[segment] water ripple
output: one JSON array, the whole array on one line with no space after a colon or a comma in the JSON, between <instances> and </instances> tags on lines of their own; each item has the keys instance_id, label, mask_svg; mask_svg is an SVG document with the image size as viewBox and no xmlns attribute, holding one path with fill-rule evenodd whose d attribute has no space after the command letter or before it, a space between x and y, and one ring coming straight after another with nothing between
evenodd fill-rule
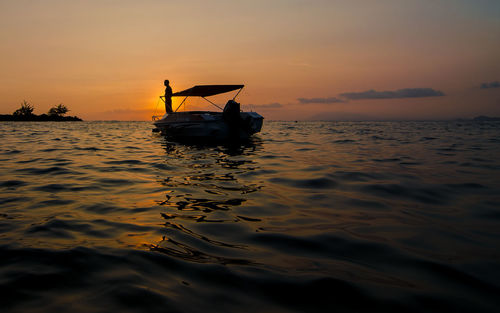
<instances>
[{"instance_id":1,"label":"water ripple","mask_svg":"<svg viewBox=\"0 0 500 313\"><path fill-rule=\"evenodd\" d=\"M407 312L497 312L500 287L500 236L499 123L440 122L266 122L262 133L246 142L223 144L177 143L152 133L149 122L106 122L50 123L0 123L2 142L0 152L0 287L2 312L48 312L57 311L88 312L116 311L121 312Z\"/></svg>"}]
</instances>

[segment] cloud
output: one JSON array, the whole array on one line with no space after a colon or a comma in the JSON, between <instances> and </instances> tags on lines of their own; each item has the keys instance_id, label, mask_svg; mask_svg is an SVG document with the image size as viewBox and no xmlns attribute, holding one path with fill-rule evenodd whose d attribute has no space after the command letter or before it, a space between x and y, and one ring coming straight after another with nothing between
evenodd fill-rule
<instances>
[{"instance_id":1,"label":"cloud","mask_svg":"<svg viewBox=\"0 0 500 313\"><path fill-rule=\"evenodd\" d=\"M405 89L401 89L394 91L380 91L370 90L362 92L355 92L343 93L339 95L351 100L370 99L389 99L406 98L410 98L431 97L444 96L443 92L429 88L407 88Z\"/></svg>"},{"instance_id":2,"label":"cloud","mask_svg":"<svg viewBox=\"0 0 500 313\"><path fill-rule=\"evenodd\" d=\"M269 104L251 105L249 106L253 106L257 108L267 109L271 109L280 108L284 106L280 103L269 103Z\"/></svg>"},{"instance_id":3,"label":"cloud","mask_svg":"<svg viewBox=\"0 0 500 313\"><path fill-rule=\"evenodd\" d=\"M337 98L338 97L329 97L327 98L300 98L296 99L301 103L304 104L319 103L323 104L330 103L341 103L346 102L345 100Z\"/></svg>"},{"instance_id":4,"label":"cloud","mask_svg":"<svg viewBox=\"0 0 500 313\"><path fill-rule=\"evenodd\" d=\"M500 88L500 82L496 81L488 83L482 83L480 87L482 89L499 88Z\"/></svg>"}]
</instances>

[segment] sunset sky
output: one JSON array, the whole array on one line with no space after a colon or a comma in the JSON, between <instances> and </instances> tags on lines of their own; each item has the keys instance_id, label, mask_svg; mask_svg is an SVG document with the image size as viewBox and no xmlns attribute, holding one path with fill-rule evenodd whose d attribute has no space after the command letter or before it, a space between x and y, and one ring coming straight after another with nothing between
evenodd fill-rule
<instances>
[{"instance_id":1,"label":"sunset sky","mask_svg":"<svg viewBox=\"0 0 500 313\"><path fill-rule=\"evenodd\" d=\"M500 116L500 0L273 0L231 1L107 0L65 1L45 0L0 0L0 114L11 114L24 99L35 105L35 114L46 113L51 106L63 103L76 115L88 120L149 120L164 89L162 80L169 79L174 92L200 84L245 84L245 88L238 98L244 109L257 111L268 119L285 120L334 119L443 119L483 115ZM199 101L192 101L186 109L216 109ZM224 98L216 97L217 103L225 103Z\"/></svg>"}]
</instances>

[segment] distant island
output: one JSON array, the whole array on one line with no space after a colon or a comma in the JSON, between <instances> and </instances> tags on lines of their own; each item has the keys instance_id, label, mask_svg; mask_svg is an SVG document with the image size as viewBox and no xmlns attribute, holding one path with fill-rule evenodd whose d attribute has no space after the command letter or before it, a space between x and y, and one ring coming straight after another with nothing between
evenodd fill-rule
<instances>
[{"instance_id":1,"label":"distant island","mask_svg":"<svg viewBox=\"0 0 500 313\"><path fill-rule=\"evenodd\" d=\"M475 121L500 121L500 117L493 117L483 116L479 116L472 119Z\"/></svg>"},{"instance_id":2,"label":"distant island","mask_svg":"<svg viewBox=\"0 0 500 313\"><path fill-rule=\"evenodd\" d=\"M455 119L456 121L463 122L471 121L478 122L483 122L496 121L500 121L500 117L481 116L476 116L478 117L470 118L461 118Z\"/></svg>"},{"instance_id":3,"label":"distant island","mask_svg":"<svg viewBox=\"0 0 500 313\"><path fill-rule=\"evenodd\" d=\"M56 116L44 114L38 115L34 114L26 116L20 116L5 114L0 114L0 121L82 121L82 119L78 117L74 116Z\"/></svg>"},{"instance_id":4,"label":"distant island","mask_svg":"<svg viewBox=\"0 0 500 313\"><path fill-rule=\"evenodd\" d=\"M0 114L0 121L83 121L79 117L73 116L65 116L69 109L65 105L61 104L53 107L49 110L47 114L43 114L39 115L33 114L34 106L27 102L28 101L23 101L20 108L15 111L11 115L7 114Z\"/></svg>"}]
</instances>

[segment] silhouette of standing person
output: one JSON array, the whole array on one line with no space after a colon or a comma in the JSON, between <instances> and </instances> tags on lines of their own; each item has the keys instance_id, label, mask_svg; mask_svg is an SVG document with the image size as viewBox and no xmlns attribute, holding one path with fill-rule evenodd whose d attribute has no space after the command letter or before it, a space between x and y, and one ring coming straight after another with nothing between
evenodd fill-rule
<instances>
[{"instance_id":1,"label":"silhouette of standing person","mask_svg":"<svg viewBox=\"0 0 500 313\"><path fill-rule=\"evenodd\" d=\"M172 89L169 84L169 80L165 80L164 83L165 87L165 96L164 94L165 108L166 112L169 114L173 113L172 106L172 102L171 98L172 94Z\"/></svg>"}]
</instances>

